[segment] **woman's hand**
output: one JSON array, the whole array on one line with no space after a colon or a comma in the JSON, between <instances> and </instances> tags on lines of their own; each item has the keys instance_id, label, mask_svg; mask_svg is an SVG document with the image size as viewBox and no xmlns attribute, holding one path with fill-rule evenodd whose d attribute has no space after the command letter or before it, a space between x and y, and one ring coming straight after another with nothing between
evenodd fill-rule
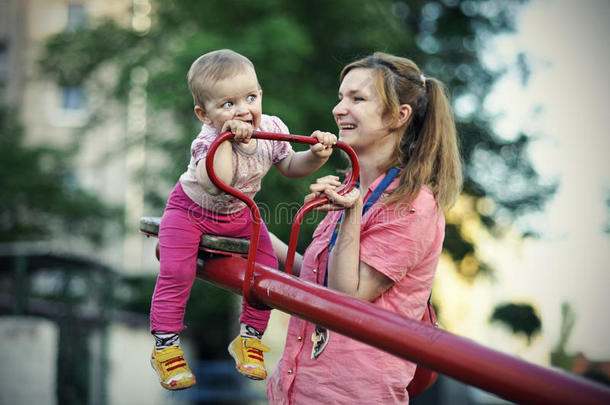
<instances>
[{"instance_id":1,"label":"woman's hand","mask_svg":"<svg viewBox=\"0 0 610 405\"><path fill-rule=\"evenodd\" d=\"M318 143L311 145L310 149L313 154L320 159L327 159L331 155L333 150L332 148L337 142L337 138L334 134L327 132L318 131L314 131L311 136L316 138L318 141Z\"/></svg>"},{"instance_id":2,"label":"woman's hand","mask_svg":"<svg viewBox=\"0 0 610 405\"><path fill-rule=\"evenodd\" d=\"M362 206L362 201L359 189L355 188L345 195L341 195L337 193L337 190L342 184L337 176L329 175L317 179L315 183L310 185L310 189L311 193L305 196L304 201L305 203L321 197L327 197L330 202L313 209L316 211L328 211L348 209Z\"/></svg>"}]
</instances>

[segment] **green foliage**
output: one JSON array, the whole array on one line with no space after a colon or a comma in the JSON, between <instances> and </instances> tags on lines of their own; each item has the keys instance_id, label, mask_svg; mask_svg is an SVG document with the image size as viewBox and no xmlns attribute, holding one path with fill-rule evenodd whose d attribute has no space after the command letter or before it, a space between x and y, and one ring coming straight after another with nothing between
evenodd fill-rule
<instances>
[{"instance_id":1,"label":"green foliage","mask_svg":"<svg viewBox=\"0 0 610 405\"><path fill-rule=\"evenodd\" d=\"M2 173L0 180L0 242L43 240L60 231L79 234L97 243L101 243L105 223L120 218L120 210L109 207L101 202L98 197L80 188L71 170L70 163L71 151L56 149L46 146L25 146L23 140L23 129L16 120L14 112L0 105L0 169Z\"/></svg>"},{"instance_id":2,"label":"green foliage","mask_svg":"<svg viewBox=\"0 0 610 405\"><path fill-rule=\"evenodd\" d=\"M491 322L499 322L509 327L513 332L515 334L523 333L530 344L533 336L541 331L541 322L533 307L528 304L523 304L507 303L496 306L491 317Z\"/></svg>"},{"instance_id":3,"label":"green foliage","mask_svg":"<svg viewBox=\"0 0 610 405\"><path fill-rule=\"evenodd\" d=\"M528 210L539 209L553 192L556 185L543 183L525 156L528 139L525 133L513 140L500 139L494 134L481 103L502 71L490 71L483 63L479 52L483 43L492 35L512 30L521 0L462 1L458 0L428 1L355 0L311 1L268 0L253 2L234 0L212 1L172 0L153 2L154 21L149 32L140 34L106 21L74 33L63 33L51 40L41 61L40 68L64 84L93 79L103 66L114 65L118 70L118 79L113 90L119 100L126 101L131 71L138 66L148 70L147 94L150 110L169 114L149 114L150 124L146 139L147 145L166 153L168 166L147 168L148 176L143 177L149 201L160 212L166 197L155 194L160 179L172 185L187 166L189 146L198 129L185 79L188 68L196 57L213 49L231 48L249 57L255 64L264 93L263 106L266 113L281 117L294 134L308 134L317 129L335 131L331 110L337 101L338 74L346 63L376 51L384 51L406 56L417 62L427 76L438 78L447 84L453 101L467 96L472 110L457 117L465 172L465 193L476 198L491 197L495 202L495 211L482 218L484 224L493 230L498 215L514 217ZM291 220L274 210L280 205L301 203L310 181L315 177L287 180L272 170L265 179L257 200L273 213L268 224L271 231L286 239ZM457 228L447 239L446 248L455 259L475 250L471 242L463 241ZM307 220L303 227L299 250L303 251L317 221ZM336 156L324 171L332 172L346 164ZM170 134L166 123L168 115L172 117L176 127ZM526 77L526 56L516 62Z\"/></svg>"},{"instance_id":4,"label":"green foliage","mask_svg":"<svg viewBox=\"0 0 610 405\"><path fill-rule=\"evenodd\" d=\"M460 261L469 254L474 254L474 245L471 243L463 239L460 235L460 228L461 228L459 224L446 224L444 248L451 254L452 259L456 262Z\"/></svg>"},{"instance_id":5,"label":"green foliage","mask_svg":"<svg viewBox=\"0 0 610 405\"><path fill-rule=\"evenodd\" d=\"M559 367L565 370L571 370L572 365L574 358L574 354L569 354L566 350L567 345L575 324L576 318L574 310L568 302L563 302L561 308L561 321L559 339L551 354L551 364L556 367Z\"/></svg>"},{"instance_id":6,"label":"green foliage","mask_svg":"<svg viewBox=\"0 0 610 405\"><path fill-rule=\"evenodd\" d=\"M604 362L596 362L590 361L581 353L568 353L566 347L576 321L576 315L571 305L567 302L563 302L561 306L561 321L559 339L551 353L551 365L560 368L569 372L577 372L586 378L594 381L598 383L610 386L610 379L604 369Z\"/></svg>"},{"instance_id":7,"label":"green foliage","mask_svg":"<svg viewBox=\"0 0 610 405\"><path fill-rule=\"evenodd\" d=\"M81 84L90 73L105 63L119 61L119 55L122 60L127 54L131 63L137 62L139 52L128 52L137 44L137 37L134 33L121 29L114 21L103 20L92 30L84 27L71 31L64 31L52 37L46 44L46 53L42 67L44 71L48 73L52 72L57 83L62 86L71 86ZM78 58L65 58L64 55L78 55Z\"/></svg>"}]
</instances>

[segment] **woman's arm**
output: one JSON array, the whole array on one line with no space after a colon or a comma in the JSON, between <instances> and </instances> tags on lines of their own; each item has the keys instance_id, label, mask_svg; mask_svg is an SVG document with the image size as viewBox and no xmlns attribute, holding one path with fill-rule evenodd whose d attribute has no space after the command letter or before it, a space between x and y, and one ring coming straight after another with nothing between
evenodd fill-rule
<instances>
[{"instance_id":1,"label":"woman's arm","mask_svg":"<svg viewBox=\"0 0 610 405\"><path fill-rule=\"evenodd\" d=\"M328 286L333 289L355 297L369 301L373 301L393 285L393 281L383 274L360 260L360 232L362 205L362 200L359 198L357 203L350 208L345 209L343 218L335 245L330 255L328 263Z\"/></svg>"},{"instance_id":2,"label":"woman's arm","mask_svg":"<svg viewBox=\"0 0 610 405\"><path fill-rule=\"evenodd\" d=\"M288 250L288 245L282 241L275 235L273 233L269 233L274 251L278 259L280 266L284 267L286 263L286 259ZM300 274L301 267L303 258L300 254L295 252L295 256L293 266L292 274L298 277Z\"/></svg>"},{"instance_id":3,"label":"woman's arm","mask_svg":"<svg viewBox=\"0 0 610 405\"><path fill-rule=\"evenodd\" d=\"M336 176L326 176L310 187L312 193L306 197L306 202L323 194L329 198L331 203L318 208L325 211L344 208L343 218L335 245L329 257L328 266L328 287L352 296L372 302L393 285L393 281L383 274L360 260L360 237L361 215L363 202L359 190L355 189L343 197L334 191L340 184Z\"/></svg>"}]
</instances>

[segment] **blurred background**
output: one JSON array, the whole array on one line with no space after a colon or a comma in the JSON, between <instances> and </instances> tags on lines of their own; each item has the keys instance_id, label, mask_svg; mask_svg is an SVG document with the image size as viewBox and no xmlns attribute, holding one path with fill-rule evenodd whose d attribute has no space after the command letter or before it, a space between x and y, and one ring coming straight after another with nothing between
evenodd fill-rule
<instances>
[{"instance_id":1,"label":"blurred background","mask_svg":"<svg viewBox=\"0 0 610 405\"><path fill-rule=\"evenodd\" d=\"M463 195L447 216L446 240L432 295L442 328L534 363L578 374L603 384L610 384L609 322L603 308L609 308L610 262L610 165L605 155L610 148L609 125L604 111L610 86L606 73L610 58L610 4L605 0L574 2L563 0L412 0L260 1L130 0L0 0L0 352L6 366L0 369L0 404L78 404L105 405L144 403L265 404L264 384L251 382L236 374L225 347L237 331L239 296L197 280L188 305L182 342L199 380L195 389L172 393L162 389L148 363L153 341L148 332L148 312L158 266L154 253L155 241L137 232L140 216L160 216L169 192L188 163L190 144L200 126L193 113L185 75L193 59L213 49L230 48L252 59L264 91L263 112L281 117L293 133L306 135L317 129L335 131L331 110L337 101L338 75L344 64L378 50L412 58L426 75L446 82L456 112L466 179ZM319 174L334 173L347 163L337 154L315 177L287 180L271 169L257 198L268 229L285 239L309 183ZM491 404L505 401L444 376L413 404ZM281 353L288 316L276 310L264 340L273 349L267 360L270 372ZM320 216L310 214L301 230L299 249L302 253Z\"/></svg>"}]
</instances>

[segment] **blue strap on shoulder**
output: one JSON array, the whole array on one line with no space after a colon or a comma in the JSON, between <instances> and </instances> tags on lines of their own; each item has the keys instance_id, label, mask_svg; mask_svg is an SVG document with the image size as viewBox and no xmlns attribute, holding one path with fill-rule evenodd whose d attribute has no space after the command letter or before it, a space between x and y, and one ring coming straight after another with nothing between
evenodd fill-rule
<instances>
[{"instance_id":1,"label":"blue strap on shoulder","mask_svg":"<svg viewBox=\"0 0 610 405\"><path fill-rule=\"evenodd\" d=\"M382 180L377 186L363 205L362 213L363 217L366 212L378 199L400 172L400 168L394 167L388 171ZM341 224L343 213L341 213L330 240L329 245L323 286L327 287L328 271L328 258L337 240L339 229L339 225Z\"/></svg>"},{"instance_id":2,"label":"blue strap on shoulder","mask_svg":"<svg viewBox=\"0 0 610 405\"><path fill-rule=\"evenodd\" d=\"M383 192L391 183L399 173L400 170L395 167L390 169L382 180L379 184L374 190L364 204L362 212L363 216L367 210L377 201Z\"/></svg>"}]
</instances>

